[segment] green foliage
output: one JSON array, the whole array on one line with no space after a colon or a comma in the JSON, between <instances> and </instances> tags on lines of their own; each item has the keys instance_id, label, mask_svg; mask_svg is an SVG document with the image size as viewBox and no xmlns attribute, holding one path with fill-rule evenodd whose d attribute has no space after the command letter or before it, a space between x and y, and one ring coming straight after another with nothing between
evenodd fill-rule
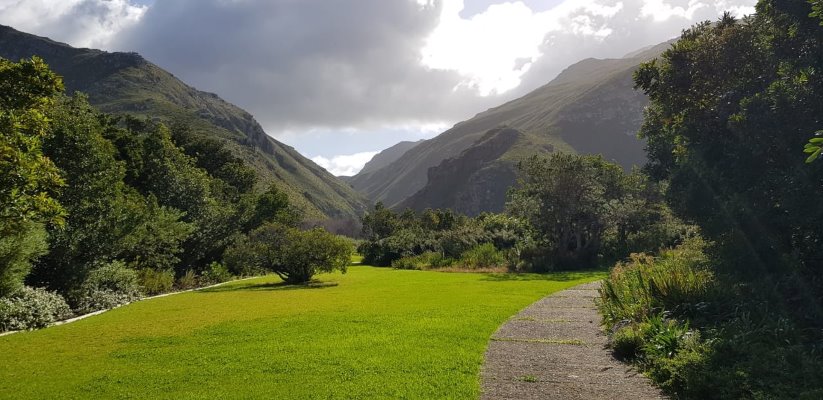
<instances>
[{"instance_id":1,"label":"green foliage","mask_svg":"<svg viewBox=\"0 0 823 400\"><path fill-rule=\"evenodd\" d=\"M240 158L234 155L225 141L211 137L206 133L197 133L191 126L179 122L172 125L170 131L175 144L182 149L185 154L196 160L196 165L206 171L213 177L223 182L231 189L225 195L235 195L252 192L258 178L256 172L251 168Z\"/></svg>"},{"instance_id":2,"label":"green foliage","mask_svg":"<svg viewBox=\"0 0 823 400\"><path fill-rule=\"evenodd\" d=\"M228 250L225 259L230 268L234 265L234 271L266 271L275 273L288 283L300 284L309 282L314 275L321 272L341 271L345 272L354 250L350 241L344 238L333 235L320 228L305 231L269 222L249 233L248 239L242 240Z\"/></svg>"},{"instance_id":3,"label":"green foliage","mask_svg":"<svg viewBox=\"0 0 823 400\"><path fill-rule=\"evenodd\" d=\"M137 267L168 268L177 264L182 242L192 233L192 226L181 221L182 213L158 205L154 197L145 198L133 188L126 185L126 163L118 159L119 151L104 135L116 128L111 125L112 121L95 111L82 95L62 99L48 112L53 121L53 133L44 144L44 152L59 168L67 183L58 198L70 215L64 228L51 228L49 238L50 252L39 262L31 280L67 293L79 287L90 269L97 264L119 259Z\"/></svg>"},{"instance_id":4,"label":"green foliage","mask_svg":"<svg viewBox=\"0 0 823 400\"><path fill-rule=\"evenodd\" d=\"M0 236L12 234L20 225L29 221L61 224L64 213L63 207L52 196L64 184L54 164L42 155L42 140L50 134L50 121L46 114L53 104L55 98L63 89L62 81L40 58L35 57L15 63L0 58Z\"/></svg>"},{"instance_id":5,"label":"green foliage","mask_svg":"<svg viewBox=\"0 0 823 400\"><path fill-rule=\"evenodd\" d=\"M72 292L71 301L76 305L75 309L79 314L83 314L105 309L109 309L138 300L142 297L142 292L137 272L127 267L123 261L113 261L108 263L97 266L88 273L86 278L77 291Z\"/></svg>"},{"instance_id":6,"label":"green foliage","mask_svg":"<svg viewBox=\"0 0 823 400\"><path fill-rule=\"evenodd\" d=\"M251 230L260 226L266 223L277 223L289 226L296 226L302 218L302 213L290 203L287 194L272 185L264 192L257 196L252 215L247 224L247 229Z\"/></svg>"},{"instance_id":7,"label":"green foliage","mask_svg":"<svg viewBox=\"0 0 823 400\"><path fill-rule=\"evenodd\" d=\"M609 345L615 357L621 360L634 360L640 355L645 342L642 332L634 325L628 325L620 328L611 335Z\"/></svg>"},{"instance_id":8,"label":"green foliage","mask_svg":"<svg viewBox=\"0 0 823 400\"><path fill-rule=\"evenodd\" d=\"M138 270L138 280L145 293L149 295L156 295L169 292L172 290L175 279L175 275L173 271L165 270L157 270L149 268Z\"/></svg>"},{"instance_id":9,"label":"green foliage","mask_svg":"<svg viewBox=\"0 0 823 400\"><path fill-rule=\"evenodd\" d=\"M524 174L518 187L510 192L510 198L507 208L509 213L528 223L532 232L529 238L521 228L517 233L526 238L519 247L520 257L533 270L549 270L555 268L574 269L595 267L602 261L620 260L633 251L655 251L664 246L674 245L688 233L689 229L670 214L663 201L659 186L651 183L640 173L625 174L619 166L606 162L601 156L587 156L559 153L548 157L535 156L521 163L520 167Z\"/></svg>"},{"instance_id":10,"label":"green foliage","mask_svg":"<svg viewBox=\"0 0 823 400\"><path fill-rule=\"evenodd\" d=\"M196 288L199 284L199 280L197 275L193 270L189 269L181 276L177 280L177 287L183 290L188 290Z\"/></svg>"},{"instance_id":11,"label":"green foliage","mask_svg":"<svg viewBox=\"0 0 823 400\"><path fill-rule=\"evenodd\" d=\"M59 294L36 288L24 287L7 297L0 297L0 332L7 331L43 328L57 321L66 319L72 316L71 310L63 298Z\"/></svg>"},{"instance_id":12,"label":"green foliage","mask_svg":"<svg viewBox=\"0 0 823 400\"><path fill-rule=\"evenodd\" d=\"M781 275L799 270L812 282L818 298L823 298L823 270L819 261L823 255L823 208L818 200L823 192L823 170L816 164L808 167L796 153L807 142L810 159L815 159L817 137L809 144L808 133L820 129L819 111L823 105L823 62L817 55L823 53L820 20L808 16L818 10L806 1L763 1L758 2L758 13L743 23L728 20L720 24L703 23L685 31L680 40L656 62L644 65L635 76L636 85L649 95L651 101L641 133L648 142L650 162L647 169L654 178L669 180L668 201L678 216L694 221L723 254L718 265L745 279L760 279L765 275Z\"/></svg>"},{"instance_id":13,"label":"green foliage","mask_svg":"<svg viewBox=\"0 0 823 400\"><path fill-rule=\"evenodd\" d=\"M805 145L804 152L808 154L806 161L806 163L812 163L818 159L823 151L823 138L819 137L816 137L809 140L810 142ZM819 136L823 135L823 131L818 131L817 134Z\"/></svg>"},{"instance_id":14,"label":"green foliage","mask_svg":"<svg viewBox=\"0 0 823 400\"><path fill-rule=\"evenodd\" d=\"M705 303L716 288L714 274L709 270L705 253L706 245L701 238L693 238L676 248L664 251L657 257L641 254L633 254L630 261L617 264L602 285L599 306L608 329L622 321L644 321L665 312L683 316L689 316L706 307Z\"/></svg>"},{"instance_id":15,"label":"green foliage","mask_svg":"<svg viewBox=\"0 0 823 400\"><path fill-rule=\"evenodd\" d=\"M212 285L221 283L229 281L233 279L232 275L228 268L222 264L217 262L212 262L203 272L200 278L202 283L206 285Z\"/></svg>"},{"instance_id":16,"label":"green foliage","mask_svg":"<svg viewBox=\"0 0 823 400\"><path fill-rule=\"evenodd\" d=\"M32 261L47 251L46 232L42 225L32 222L19 224L17 229L0 236L0 297L7 296L22 288L24 278L29 274Z\"/></svg>"},{"instance_id":17,"label":"green foliage","mask_svg":"<svg viewBox=\"0 0 823 400\"><path fill-rule=\"evenodd\" d=\"M667 199L676 215L695 222L712 242L712 266L719 289L701 294L700 286L685 284L693 276L673 271L670 278L681 288L668 294L656 292L604 306L608 320L623 314L638 320L649 307L671 308L682 302L674 315L701 331L702 341L670 358L652 355L645 362L650 376L670 391L683 398L819 398L823 384L819 372L823 364L820 349L823 315L823 246L819 246L823 236L823 170L817 160L822 140L807 136L820 128L819 111L823 105L823 32L820 1L785 1L763 0L757 3L757 14L740 22L726 15L718 24L702 23L684 32L680 40L657 61L640 67L634 81L652 99L640 135L647 139L650 161L646 169L654 179L668 181ZM604 287L610 299L627 295L618 287ZM807 166L796 151L805 145ZM687 309L705 305L699 313ZM624 283L636 280L629 272Z\"/></svg>"},{"instance_id":18,"label":"green foliage","mask_svg":"<svg viewBox=\"0 0 823 400\"><path fill-rule=\"evenodd\" d=\"M473 269L491 268L505 266L507 262L505 254L495 248L494 244L490 243L486 243L475 247L463 253L458 262L461 266Z\"/></svg>"}]
</instances>

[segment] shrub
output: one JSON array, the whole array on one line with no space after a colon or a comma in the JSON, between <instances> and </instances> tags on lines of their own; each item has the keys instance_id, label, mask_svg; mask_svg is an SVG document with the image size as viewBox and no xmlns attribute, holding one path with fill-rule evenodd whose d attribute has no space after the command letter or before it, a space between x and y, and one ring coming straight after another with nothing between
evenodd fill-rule
<instances>
[{"instance_id":1,"label":"shrub","mask_svg":"<svg viewBox=\"0 0 823 400\"><path fill-rule=\"evenodd\" d=\"M42 225L31 223L23 223L19 229L7 229L0 232L0 297L8 295L17 291L22 288L24 279L31 269L31 261L46 252L47 248L46 239L46 232Z\"/></svg>"},{"instance_id":2,"label":"shrub","mask_svg":"<svg viewBox=\"0 0 823 400\"><path fill-rule=\"evenodd\" d=\"M229 281L233 278L227 267L217 262L212 262L201 275L201 280L203 284L208 285L212 285Z\"/></svg>"},{"instance_id":3,"label":"shrub","mask_svg":"<svg viewBox=\"0 0 823 400\"><path fill-rule=\"evenodd\" d=\"M445 257L441 252L426 252L420 255L402 258L393 262L392 267L397 269L420 270L445 268L451 266L456 262L453 259Z\"/></svg>"},{"instance_id":4,"label":"shrub","mask_svg":"<svg viewBox=\"0 0 823 400\"><path fill-rule=\"evenodd\" d=\"M79 289L72 293L72 301L78 313L82 314L111 308L137 300L143 295L138 279L137 272L128 268L122 261L113 261L113 262L101 265L91 270Z\"/></svg>"},{"instance_id":5,"label":"shrub","mask_svg":"<svg viewBox=\"0 0 823 400\"><path fill-rule=\"evenodd\" d=\"M347 240L342 239L338 236L331 234L320 228L305 231L289 228L286 233L285 242L280 249L281 253L278 262L269 265L270 269L288 283L308 283L314 275L320 272L331 272L337 270L345 273L353 252L352 244Z\"/></svg>"},{"instance_id":6,"label":"shrub","mask_svg":"<svg viewBox=\"0 0 823 400\"><path fill-rule=\"evenodd\" d=\"M236 276L252 276L264 274L266 272L262 267L258 252L254 244L249 239L249 237L244 235L236 240L232 245L227 248L223 254L223 262L229 273Z\"/></svg>"},{"instance_id":7,"label":"shrub","mask_svg":"<svg viewBox=\"0 0 823 400\"><path fill-rule=\"evenodd\" d=\"M615 332L610 339L610 346L615 357L622 360L632 360L638 357L644 345L643 333L633 325L627 325L615 331Z\"/></svg>"},{"instance_id":8,"label":"shrub","mask_svg":"<svg viewBox=\"0 0 823 400\"><path fill-rule=\"evenodd\" d=\"M486 268L497 267L506 265L506 256L501 252L496 249L494 245L490 243L486 243L475 247L463 253L460 258L459 263L466 267L475 269L480 268Z\"/></svg>"},{"instance_id":9,"label":"shrub","mask_svg":"<svg viewBox=\"0 0 823 400\"><path fill-rule=\"evenodd\" d=\"M138 279L146 294L153 295L161 294L171 291L174 283L174 272L167 270L156 270L146 268L148 269L143 269L138 272Z\"/></svg>"},{"instance_id":10,"label":"shrub","mask_svg":"<svg viewBox=\"0 0 823 400\"><path fill-rule=\"evenodd\" d=\"M608 328L623 320L636 321L644 321L659 313L670 312L676 315L691 315L707 306L706 302L715 288L714 274L707 267L707 258L704 252L706 244L701 238L695 237L674 249L666 250L657 258L643 254L633 254L629 262L619 264L614 267L609 277L603 283L599 305Z\"/></svg>"},{"instance_id":11,"label":"shrub","mask_svg":"<svg viewBox=\"0 0 823 400\"><path fill-rule=\"evenodd\" d=\"M33 329L45 327L57 321L72 317L71 309L63 298L59 294L38 288L24 287L8 297L0 298L0 332L5 331Z\"/></svg>"},{"instance_id":12,"label":"shrub","mask_svg":"<svg viewBox=\"0 0 823 400\"><path fill-rule=\"evenodd\" d=\"M194 271L189 268L185 273L185 274L178 278L177 284L180 289L186 290L196 288L198 285L198 278Z\"/></svg>"}]
</instances>

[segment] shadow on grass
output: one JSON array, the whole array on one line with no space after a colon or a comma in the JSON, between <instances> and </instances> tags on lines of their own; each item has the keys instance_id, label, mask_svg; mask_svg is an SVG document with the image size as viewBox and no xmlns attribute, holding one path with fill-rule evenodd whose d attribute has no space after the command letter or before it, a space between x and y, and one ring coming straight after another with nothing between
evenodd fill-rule
<instances>
[{"instance_id":1,"label":"shadow on grass","mask_svg":"<svg viewBox=\"0 0 823 400\"><path fill-rule=\"evenodd\" d=\"M590 270L588 271L578 271L556 272L552 272L540 274L536 273L503 273L485 274L482 280L487 281L495 281L499 282L504 281L552 281L565 282L600 277L604 277L607 272L606 270Z\"/></svg>"},{"instance_id":2,"label":"shadow on grass","mask_svg":"<svg viewBox=\"0 0 823 400\"><path fill-rule=\"evenodd\" d=\"M233 291L278 291L295 290L324 289L338 286L338 282L327 282L313 281L306 284L291 284L284 282L269 283L243 284L219 286L207 289L200 290L199 292L204 293L235 292Z\"/></svg>"}]
</instances>

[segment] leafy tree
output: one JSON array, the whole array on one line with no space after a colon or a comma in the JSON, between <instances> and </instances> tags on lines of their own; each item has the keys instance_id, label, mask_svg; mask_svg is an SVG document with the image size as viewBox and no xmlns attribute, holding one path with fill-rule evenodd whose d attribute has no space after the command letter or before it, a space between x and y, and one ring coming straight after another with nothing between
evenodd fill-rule
<instances>
[{"instance_id":1,"label":"leafy tree","mask_svg":"<svg viewBox=\"0 0 823 400\"><path fill-rule=\"evenodd\" d=\"M619 166L608 163L598 156L581 156L559 153L546 158L535 156L520 164L524 175L518 188L512 193L508 208L509 212L528 221L535 230L537 238L549 249L548 260L552 265L564 268L584 268L596 265L602 242L602 235L607 225L605 207L608 202L622 197L624 173Z\"/></svg>"},{"instance_id":2,"label":"leafy tree","mask_svg":"<svg viewBox=\"0 0 823 400\"><path fill-rule=\"evenodd\" d=\"M182 149L184 153L195 160L198 167L204 169L213 177L223 182L234 190L238 194L251 192L257 181L257 175L255 171L246 165L243 160L235 156L223 141L197 133L188 125L180 123L171 124L170 132L173 140L178 147Z\"/></svg>"},{"instance_id":3,"label":"leafy tree","mask_svg":"<svg viewBox=\"0 0 823 400\"><path fill-rule=\"evenodd\" d=\"M0 236L0 298L10 295L22 288L24 280L31 270L32 261L47 252L46 232L42 225L34 222L17 223L16 229L10 230Z\"/></svg>"},{"instance_id":4,"label":"leafy tree","mask_svg":"<svg viewBox=\"0 0 823 400\"><path fill-rule=\"evenodd\" d=\"M389 209L384 206L382 202L378 202L375 206L373 211L365 215L362 220L363 228L363 237L369 240L377 240L391 236L398 225L398 216Z\"/></svg>"},{"instance_id":5,"label":"leafy tree","mask_svg":"<svg viewBox=\"0 0 823 400\"><path fill-rule=\"evenodd\" d=\"M51 229L49 240L50 251L37 265L31 280L65 292L80 285L94 265L121 259L136 267L166 267L175 260L181 249L180 244L191 232L190 227L179 220L183 214L156 205L154 201L149 201L123 182L126 175L124 163L116 159L117 152L112 143L102 135L108 128L109 119L101 117L79 93L73 98L61 99L48 115L53 121L53 133L44 144L45 153L58 166L67 183L58 198L70 214L65 227Z\"/></svg>"},{"instance_id":6,"label":"leafy tree","mask_svg":"<svg viewBox=\"0 0 823 400\"><path fill-rule=\"evenodd\" d=\"M53 106L56 96L64 90L61 79L51 71L41 59L35 57L30 60L22 60L18 64L0 58L0 219L1 229L15 229L16 224L32 220L44 222L60 222L64 211L53 197L53 192L64 185L54 164L42 155L41 142L50 133L50 123L45 113Z\"/></svg>"},{"instance_id":7,"label":"leafy tree","mask_svg":"<svg viewBox=\"0 0 823 400\"><path fill-rule=\"evenodd\" d=\"M819 200L823 192L823 170L820 165L805 166L796 151L808 142L808 134L821 126L819 110L823 109L823 28L820 23L820 1L759 1L756 15L742 23L731 21L719 24L700 24L684 32L682 38L656 62L644 64L635 75L636 84L649 95L651 102L640 134L648 141L650 162L648 170L655 179L669 181L668 200L678 215L696 222L722 253L723 264L735 272L757 278L767 274L801 273L806 284L823 293L823 246L823 209ZM815 158L817 140L810 145L810 161Z\"/></svg>"},{"instance_id":8,"label":"leafy tree","mask_svg":"<svg viewBox=\"0 0 823 400\"><path fill-rule=\"evenodd\" d=\"M42 154L42 141L50 132L50 121L45 115L53 106L56 96L64 90L61 79L51 71L41 59L35 57L30 60L22 60L18 64L0 58L0 297L8 295L19 288L22 280L29 272L32 260L45 252L43 223L62 225L65 211L54 196L64 183L53 163Z\"/></svg>"},{"instance_id":9,"label":"leafy tree","mask_svg":"<svg viewBox=\"0 0 823 400\"><path fill-rule=\"evenodd\" d=\"M268 190L262 193L256 198L253 213L247 225L248 231L267 223L278 223L289 226L296 226L302 218L301 212L290 204L288 196L274 185L271 185Z\"/></svg>"},{"instance_id":10,"label":"leafy tree","mask_svg":"<svg viewBox=\"0 0 823 400\"><path fill-rule=\"evenodd\" d=\"M287 283L306 283L317 273L339 270L345 272L353 250L349 241L331 234L320 228L305 231L275 223L268 223L250 232L248 237L240 240L226 251L224 260L234 272L243 273L267 271L277 274Z\"/></svg>"}]
</instances>

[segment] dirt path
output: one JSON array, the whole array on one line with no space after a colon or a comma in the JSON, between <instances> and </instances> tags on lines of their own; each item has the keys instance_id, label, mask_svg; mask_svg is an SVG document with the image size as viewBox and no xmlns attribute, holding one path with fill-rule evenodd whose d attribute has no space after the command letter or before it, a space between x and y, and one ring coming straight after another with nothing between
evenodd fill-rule
<instances>
[{"instance_id":1,"label":"dirt path","mask_svg":"<svg viewBox=\"0 0 823 400\"><path fill-rule=\"evenodd\" d=\"M566 290L544 298L530 306L501 326L493 336L486 354L481 379L484 400L511 399L664 399L660 392L643 376L628 366L614 359L606 346L607 339L600 329L600 317L593 303L600 283L591 283Z\"/></svg>"}]
</instances>

